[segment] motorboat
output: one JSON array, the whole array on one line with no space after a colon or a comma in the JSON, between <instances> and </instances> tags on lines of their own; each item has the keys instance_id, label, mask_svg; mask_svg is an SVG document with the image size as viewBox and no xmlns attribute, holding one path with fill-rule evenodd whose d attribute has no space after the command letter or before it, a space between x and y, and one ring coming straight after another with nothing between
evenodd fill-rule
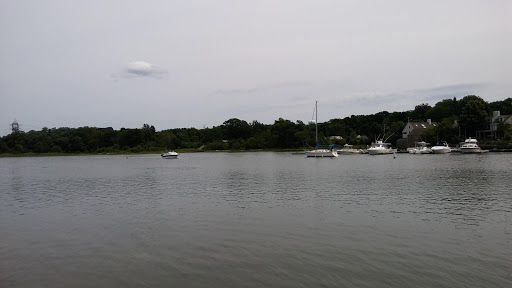
<instances>
[{"instance_id":1,"label":"motorboat","mask_svg":"<svg viewBox=\"0 0 512 288\"><path fill-rule=\"evenodd\" d=\"M391 148L391 143L384 143L383 140L377 140L372 146L367 149L369 155L376 155L391 154L396 153L397 150Z\"/></svg>"},{"instance_id":2,"label":"motorboat","mask_svg":"<svg viewBox=\"0 0 512 288\"><path fill-rule=\"evenodd\" d=\"M442 142L437 143L436 145L431 148L432 153L435 154L444 154L451 153L452 150L447 143L447 142L443 141L445 142L440 143Z\"/></svg>"},{"instance_id":3,"label":"motorboat","mask_svg":"<svg viewBox=\"0 0 512 288\"><path fill-rule=\"evenodd\" d=\"M488 152L488 150L483 150L478 146L478 142L475 138L471 138L471 137L465 140L465 141L460 148L460 152L465 153L481 153Z\"/></svg>"},{"instance_id":4,"label":"motorboat","mask_svg":"<svg viewBox=\"0 0 512 288\"><path fill-rule=\"evenodd\" d=\"M357 154L361 154L363 153L362 150L358 149L352 149L353 145L345 144L342 149L338 150L337 151L338 155L348 155Z\"/></svg>"},{"instance_id":5,"label":"motorboat","mask_svg":"<svg viewBox=\"0 0 512 288\"><path fill-rule=\"evenodd\" d=\"M427 143L423 141L421 141L415 143L415 148L407 150L411 154L429 154L433 153L432 149L428 147L427 148Z\"/></svg>"},{"instance_id":6,"label":"motorboat","mask_svg":"<svg viewBox=\"0 0 512 288\"><path fill-rule=\"evenodd\" d=\"M177 159L178 157L178 153L174 151L168 151L168 152L161 154L161 157L165 159Z\"/></svg>"},{"instance_id":7,"label":"motorboat","mask_svg":"<svg viewBox=\"0 0 512 288\"><path fill-rule=\"evenodd\" d=\"M306 151L306 157L317 157L321 158L326 157L338 157L338 154L336 150L332 149L321 149L317 147L317 149Z\"/></svg>"},{"instance_id":8,"label":"motorboat","mask_svg":"<svg viewBox=\"0 0 512 288\"><path fill-rule=\"evenodd\" d=\"M316 114L315 120L311 120L307 123L310 124L315 124L316 144L315 150L305 151L306 157L316 157L320 158L329 157L338 157L338 154L336 149L335 151L336 144L326 145L319 145L318 140L318 132L317 115L318 117L317 108L317 100L315 103L315 116Z\"/></svg>"}]
</instances>

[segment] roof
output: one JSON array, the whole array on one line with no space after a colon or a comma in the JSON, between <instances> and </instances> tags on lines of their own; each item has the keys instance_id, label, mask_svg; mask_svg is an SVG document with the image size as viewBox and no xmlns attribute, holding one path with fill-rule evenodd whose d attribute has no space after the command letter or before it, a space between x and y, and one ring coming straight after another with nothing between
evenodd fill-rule
<instances>
[{"instance_id":1,"label":"roof","mask_svg":"<svg viewBox=\"0 0 512 288\"><path fill-rule=\"evenodd\" d=\"M424 129L428 129L436 126L437 124L436 122L432 122L429 124L428 122L424 122L418 121L420 122L409 122L404 129L404 131L410 125L412 129L410 131L408 135L419 135Z\"/></svg>"}]
</instances>

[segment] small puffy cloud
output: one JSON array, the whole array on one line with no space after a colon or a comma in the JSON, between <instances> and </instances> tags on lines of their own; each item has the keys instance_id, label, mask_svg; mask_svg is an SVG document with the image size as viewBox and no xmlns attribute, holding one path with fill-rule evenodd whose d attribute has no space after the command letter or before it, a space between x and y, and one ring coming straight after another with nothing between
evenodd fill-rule
<instances>
[{"instance_id":1,"label":"small puffy cloud","mask_svg":"<svg viewBox=\"0 0 512 288\"><path fill-rule=\"evenodd\" d=\"M165 70L159 67L144 61L134 61L127 64L121 72L111 75L115 78L125 78L144 77L161 78L166 72Z\"/></svg>"},{"instance_id":2,"label":"small puffy cloud","mask_svg":"<svg viewBox=\"0 0 512 288\"><path fill-rule=\"evenodd\" d=\"M126 72L129 73L138 75L143 76L147 76L151 74L153 70L153 68L151 64L147 62L141 61L135 61L127 64L126 68Z\"/></svg>"}]
</instances>

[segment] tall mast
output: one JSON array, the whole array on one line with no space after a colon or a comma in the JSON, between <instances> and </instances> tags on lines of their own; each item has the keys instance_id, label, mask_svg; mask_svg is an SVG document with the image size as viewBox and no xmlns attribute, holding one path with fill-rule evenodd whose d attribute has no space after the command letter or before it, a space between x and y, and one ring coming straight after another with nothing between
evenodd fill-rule
<instances>
[{"instance_id":1,"label":"tall mast","mask_svg":"<svg viewBox=\"0 0 512 288\"><path fill-rule=\"evenodd\" d=\"M316 116L315 120L316 128L316 146L318 146L318 116L317 105L317 101L315 101L315 110L316 114L315 112Z\"/></svg>"}]
</instances>

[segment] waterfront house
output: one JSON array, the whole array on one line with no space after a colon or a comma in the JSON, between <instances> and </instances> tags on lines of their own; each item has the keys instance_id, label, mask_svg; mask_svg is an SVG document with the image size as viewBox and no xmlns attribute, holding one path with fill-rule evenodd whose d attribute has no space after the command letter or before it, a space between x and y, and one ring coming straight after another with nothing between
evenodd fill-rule
<instances>
[{"instance_id":1,"label":"waterfront house","mask_svg":"<svg viewBox=\"0 0 512 288\"><path fill-rule=\"evenodd\" d=\"M397 148L400 150L405 150L410 147L414 147L416 142L422 141L420 136L421 132L427 129L435 127L437 124L436 122L432 122L430 118L426 122L420 121L409 121L402 131L402 138L397 141Z\"/></svg>"},{"instance_id":2,"label":"waterfront house","mask_svg":"<svg viewBox=\"0 0 512 288\"><path fill-rule=\"evenodd\" d=\"M499 138L498 131L498 125L501 123L506 123L512 125L512 115L502 115L501 116L500 111L493 111L493 112L491 116L487 118L487 125L485 130L483 130L477 131L477 139L481 140L482 139L497 139Z\"/></svg>"}]
</instances>

